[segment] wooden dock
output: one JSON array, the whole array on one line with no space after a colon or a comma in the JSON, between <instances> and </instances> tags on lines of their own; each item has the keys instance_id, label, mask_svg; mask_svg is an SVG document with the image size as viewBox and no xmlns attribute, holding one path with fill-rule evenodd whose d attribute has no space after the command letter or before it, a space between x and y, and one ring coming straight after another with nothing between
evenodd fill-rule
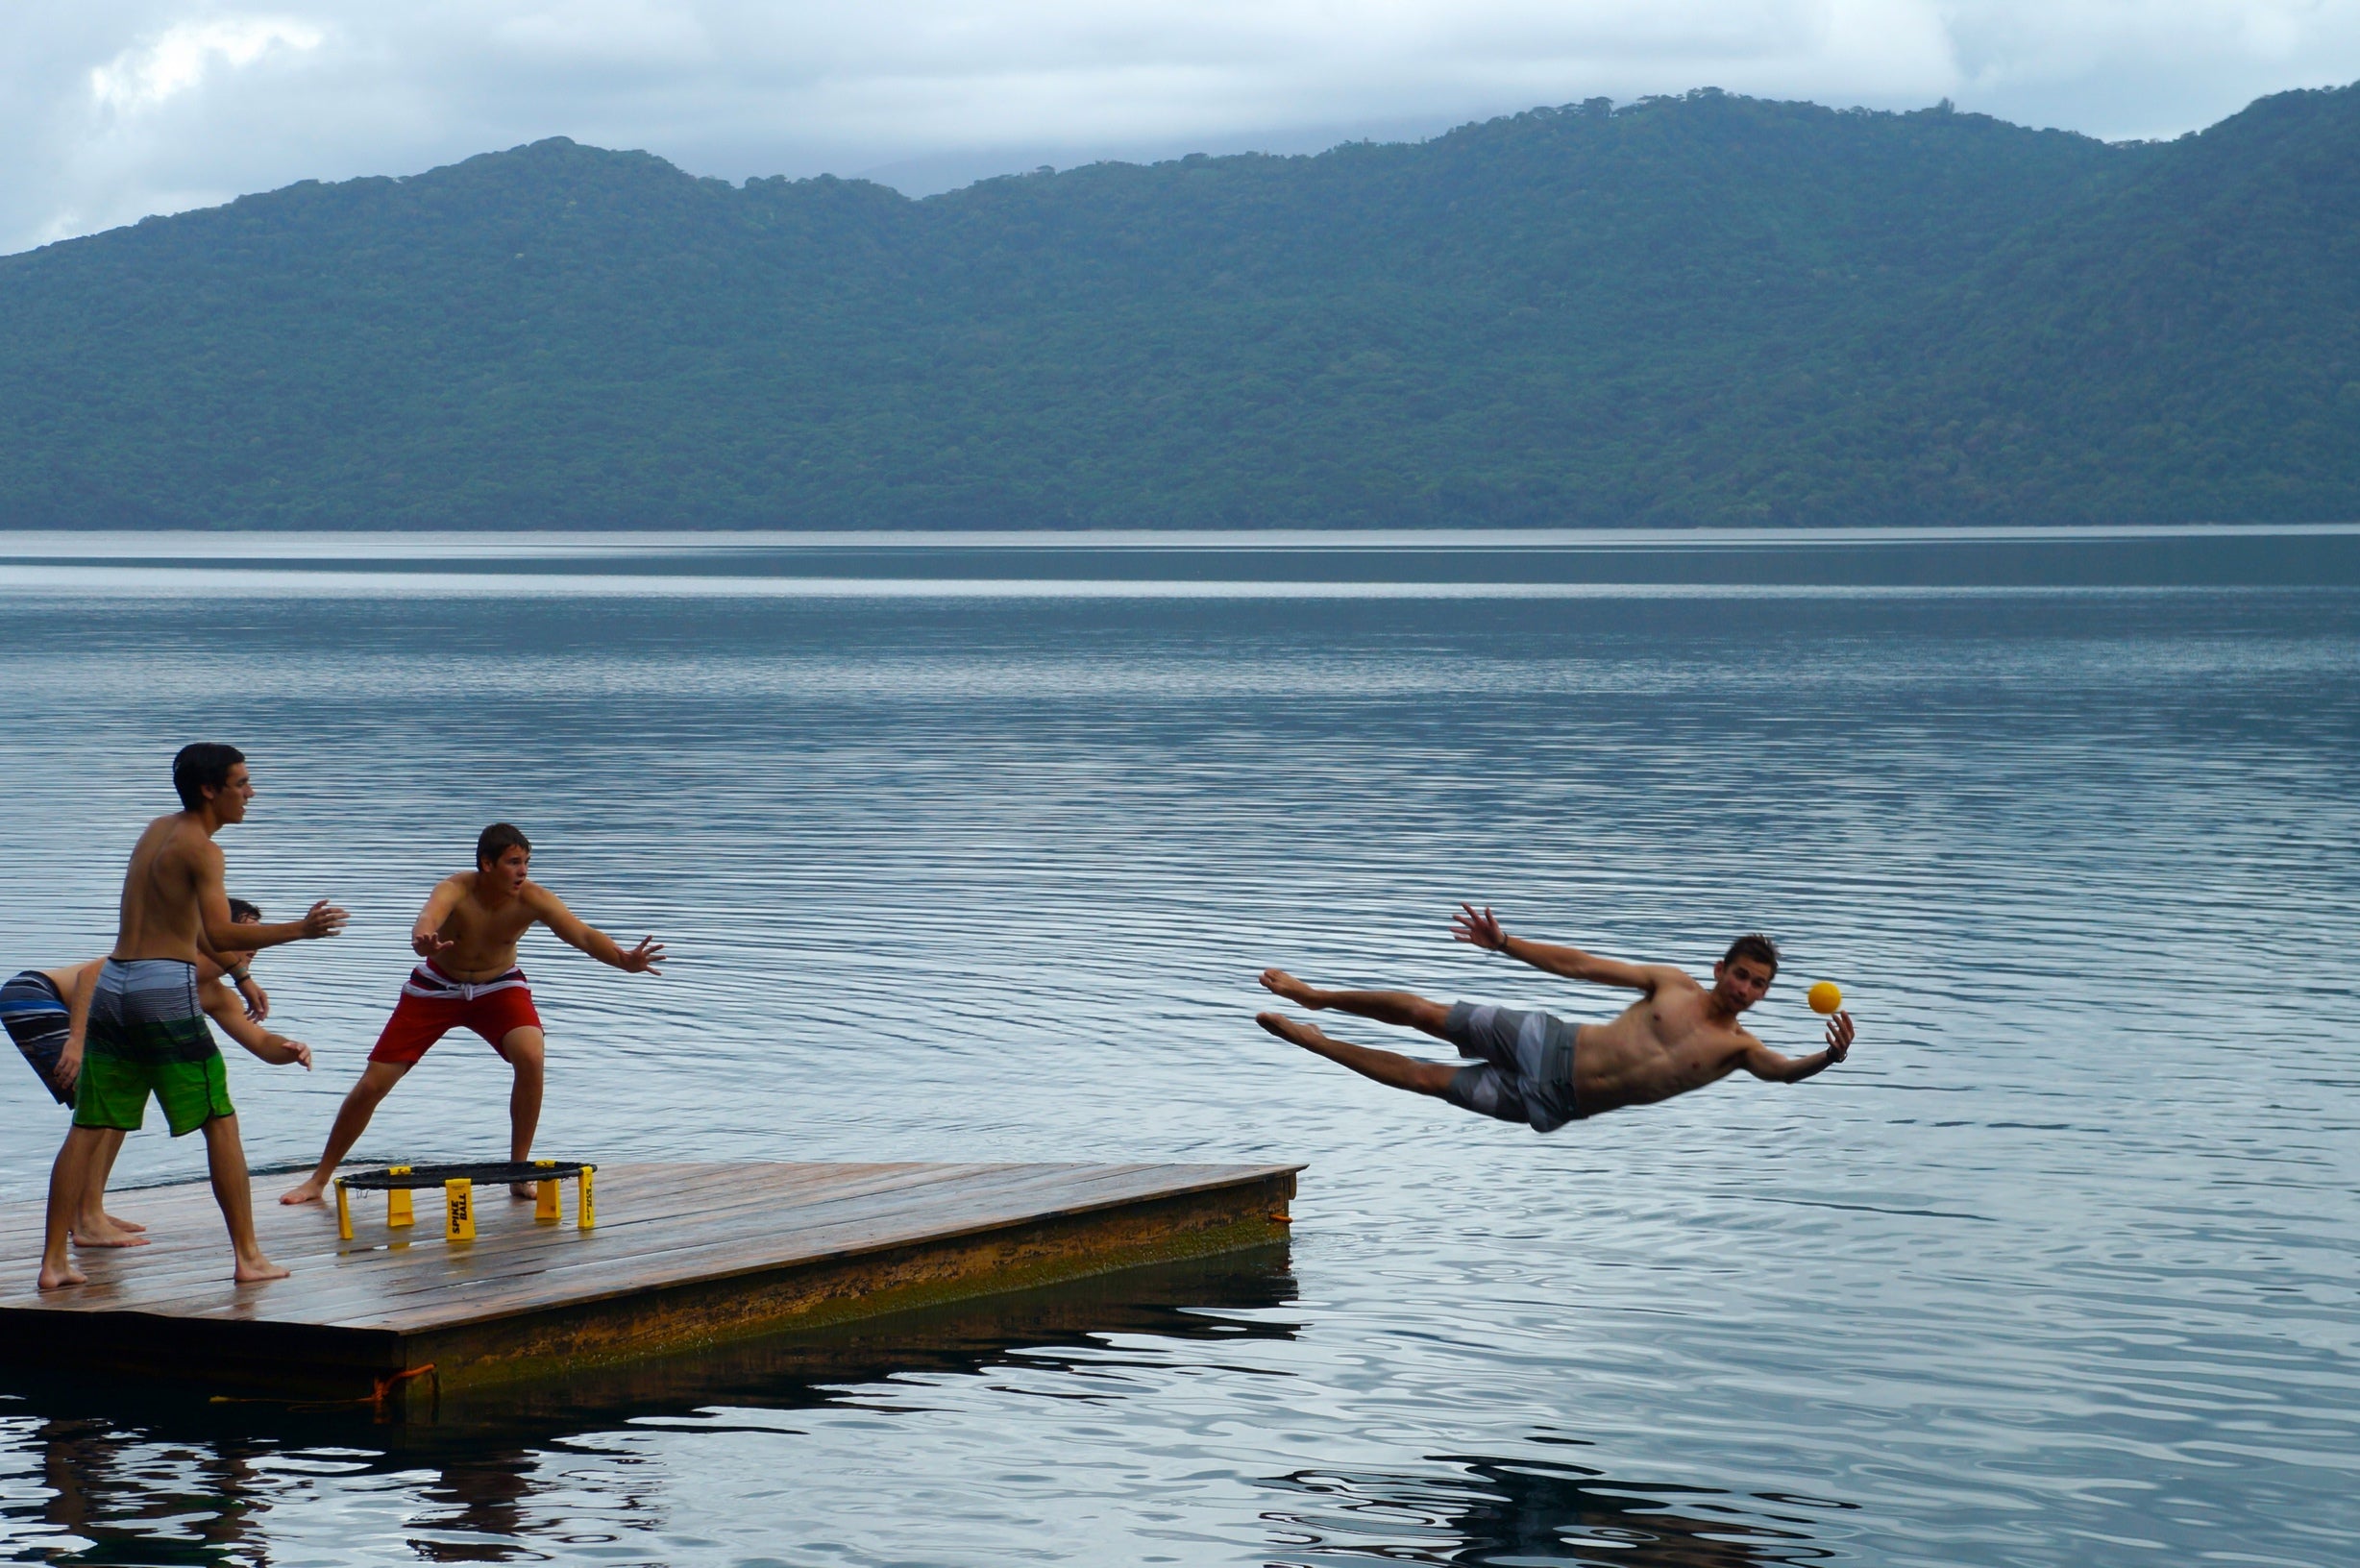
<instances>
[{"instance_id":1,"label":"wooden dock","mask_svg":"<svg viewBox=\"0 0 2360 1568\"><path fill-rule=\"evenodd\" d=\"M595 1229L535 1220L535 1206L491 1189L478 1199L475 1240L443 1240L439 1200L419 1202L415 1228L387 1229L384 1203L355 1200L355 1238L339 1241L332 1206L280 1207L259 1181L257 1220L266 1251L294 1276L263 1285L234 1286L219 1213L203 1183L122 1193L110 1206L151 1226L150 1247L78 1252L88 1285L44 1295L33 1288L41 1214L31 1205L0 1211L0 1249L22 1264L0 1290L0 1364L173 1381L215 1391L408 1408L441 1393L857 1319L1155 1262L1258 1247L1284 1238L1296 1166L1183 1164L646 1164L601 1165Z\"/></svg>"}]
</instances>

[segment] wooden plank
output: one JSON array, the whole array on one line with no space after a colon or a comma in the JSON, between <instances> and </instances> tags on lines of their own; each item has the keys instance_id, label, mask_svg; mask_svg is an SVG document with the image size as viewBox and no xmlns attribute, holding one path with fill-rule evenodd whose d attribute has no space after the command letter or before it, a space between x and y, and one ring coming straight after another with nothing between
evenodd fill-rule
<instances>
[{"instance_id":1,"label":"wooden plank","mask_svg":"<svg viewBox=\"0 0 2360 1568\"><path fill-rule=\"evenodd\" d=\"M974 1226L1000 1223L1011 1217L1035 1217L1183 1188L1176 1183L1141 1178L1143 1167L1097 1167L1074 1171L1052 1167L1017 1167L976 1173L953 1184L955 1190L946 1195L907 1189L861 1194L865 1202L810 1206L788 1216L788 1222L751 1239L734 1225L716 1234L682 1231L638 1249L633 1257L676 1260L737 1256L746 1267L769 1266L772 1262L895 1243L917 1235L946 1234ZM600 1268L604 1260L553 1258L548 1271Z\"/></svg>"},{"instance_id":2,"label":"wooden plank","mask_svg":"<svg viewBox=\"0 0 2360 1568\"><path fill-rule=\"evenodd\" d=\"M693 1262L698 1275L740 1272L903 1243L932 1235L956 1234L979 1225L994 1225L1151 1194L1155 1188L1128 1180L1114 1193L1076 1186L1070 1171L1048 1172L1057 1202L1043 1202L1037 1190L1029 1199L1017 1184L1030 1172L997 1172L1000 1201L981 1209L971 1207L946 1214L939 1203L926 1210L913 1207L897 1222L879 1230L880 1215L873 1211L849 1216L844 1223L804 1226L789 1243L750 1252L745 1237L734 1234L667 1249L659 1258L638 1254L614 1262L553 1255L543 1276L528 1282L537 1294L553 1286L567 1294L583 1295L621 1285L636 1287L650 1267L660 1265L666 1275L687 1275Z\"/></svg>"},{"instance_id":3,"label":"wooden plank","mask_svg":"<svg viewBox=\"0 0 2360 1568\"><path fill-rule=\"evenodd\" d=\"M927 1214L926 1223L938 1227L969 1220L979 1204L986 1219L1021 1186L1059 1193L1067 1202L1119 1201L1134 1183L1135 1167L1096 1167L1084 1176L1067 1167L888 1167L879 1180L837 1182L829 1202L808 1204L751 1243L735 1228L733 1216L717 1216L709 1207L695 1216L721 1227L720 1235L701 1235L674 1224L659 1241L633 1247L632 1252L664 1253L686 1247L751 1248L756 1264L818 1245L846 1245L843 1211L853 1198L869 1200L868 1213L853 1216L855 1222L887 1227L880 1239L891 1241L913 1212ZM508 1263L529 1273L546 1270L553 1250L585 1238L569 1227L536 1225L520 1203L512 1210L505 1228L467 1247L441 1255L444 1263L457 1265L475 1282L497 1271L485 1262L504 1247L514 1253ZM203 1291L216 1290L226 1261L220 1239L183 1243L178 1267L160 1268L162 1247L131 1250L105 1259L118 1272L157 1281L189 1271ZM337 1273L371 1264L416 1279L425 1255L444 1243L425 1225L407 1251L331 1249L329 1229L323 1221L314 1252L333 1260ZM944 1183L964 1184L957 1203L874 1202L881 1193L892 1197L894 1188ZM0 1293L0 1301L13 1295L61 1310L98 1293L89 1290L41 1297L23 1289ZM628 1225L605 1222L590 1237L610 1238ZM758 1192L742 1207L757 1212L769 1206L772 1196ZM262 1288L290 1294L304 1276L299 1277ZM294 1259L304 1255L288 1249L286 1236L265 1238ZM1171 1181L1151 1182L1148 1189L1172 1189ZM742 1188L750 1185L733 1174L733 1184ZM1112 1182L1117 1190L1097 1191Z\"/></svg>"},{"instance_id":4,"label":"wooden plank","mask_svg":"<svg viewBox=\"0 0 2360 1568\"><path fill-rule=\"evenodd\" d=\"M826 1244L791 1253L750 1258L732 1243L720 1243L665 1255L660 1274L642 1267L613 1268L591 1264L551 1270L529 1281L518 1290L479 1301L464 1317L478 1321L566 1302L597 1301L638 1292L654 1277L667 1283L725 1281L788 1267L848 1260L911 1244L971 1235L1015 1224L1063 1217L1066 1211L1045 1211L1038 1214L994 1215L989 1224L947 1227L934 1231L914 1227L897 1235L860 1237L855 1244ZM413 1331L427 1329L455 1316L447 1302L437 1300L410 1310L390 1310L352 1321Z\"/></svg>"},{"instance_id":5,"label":"wooden plank","mask_svg":"<svg viewBox=\"0 0 2360 1568\"><path fill-rule=\"evenodd\" d=\"M514 1236L514 1260L531 1266L508 1274L473 1267L480 1240L467 1248L468 1258L450 1260L446 1266L470 1280L476 1316L493 1310L498 1298L482 1288L504 1278L535 1279L563 1270L587 1281L609 1275L612 1287L631 1288L651 1269L666 1267L665 1260L692 1246L721 1247L753 1255L763 1263L798 1259L810 1249L796 1242L800 1227L788 1224L750 1240L740 1227L722 1228L721 1234L684 1238L676 1229L646 1230L608 1244L602 1209L601 1225L585 1238L579 1232L552 1234L550 1229ZM889 1191L903 1193L957 1182L985 1167L914 1167L889 1173L849 1188L838 1188L807 1206L815 1209L846 1208ZM444 1286L420 1274L415 1284L392 1290L369 1289L362 1300L371 1321L378 1321L387 1308L421 1293L448 1297ZM927 1213L923 1192L918 1192L914 1212ZM761 1213L770 1206L752 1203L746 1213Z\"/></svg>"},{"instance_id":6,"label":"wooden plank","mask_svg":"<svg viewBox=\"0 0 2360 1568\"><path fill-rule=\"evenodd\" d=\"M294 1279L253 1287L280 1301L300 1297L307 1319L322 1320L334 1311L322 1287L381 1321L387 1306L410 1294L447 1294L455 1280L466 1282L480 1300L483 1286L508 1276L529 1280L562 1266L590 1274L620 1272L620 1284L635 1283L634 1271L669 1255L688 1252L759 1267L819 1249L839 1250L865 1241L846 1227L886 1228L870 1241L891 1242L910 1230L967 1222L988 1196L995 1213L1026 1187L1058 1190L1066 1206L1083 1196L1072 1171L1054 1167L898 1167L848 1173L832 1182L769 1180L750 1183L731 1172L735 1188L758 1188L739 1209L759 1213L778 1202L777 1187L824 1188L827 1199L790 1211L791 1221L751 1241L707 1204L694 1217L710 1222L704 1231L670 1225L660 1238L621 1257L602 1245L591 1258L575 1257L579 1232L533 1224L522 1203L507 1211L504 1227L428 1262L420 1254L445 1245L430 1225L422 1225L404 1250L335 1254L324 1287L319 1259L290 1250L283 1236L266 1237L266 1244L300 1270ZM252 1297L224 1297L225 1244L216 1240L183 1246L171 1268L153 1247L116 1255L114 1273L132 1275L136 1290L90 1289L73 1292L85 1310L132 1308L183 1312L249 1316ZM958 1200L949 1204L913 1188L958 1185ZM1126 1180L1134 1167L1109 1167L1091 1173L1097 1182ZM888 1190L903 1200L880 1209L872 1201ZM77 1305L55 1295L37 1298L43 1308ZM594 1238L625 1228L602 1222ZM333 1230L319 1220L318 1235L324 1244ZM870 1200L867 1210L848 1214L856 1200ZM319 1218L302 1210L293 1222Z\"/></svg>"},{"instance_id":7,"label":"wooden plank","mask_svg":"<svg viewBox=\"0 0 2360 1568\"><path fill-rule=\"evenodd\" d=\"M610 1197L601 1203L602 1230L667 1217L663 1208L686 1209L705 1191L729 1191L745 1188L750 1179L774 1189L841 1183L872 1173L929 1168L904 1163L842 1166L819 1164L665 1166L667 1179L651 1190L675 1201L668 1205L650 1205L647 1190L614 1188L635 1167L616 1164L604 1179ZM227 1249L226 1234L208 1187L200 1182L122 1193L128 1209L147 1209L154 1216L155 1244L132 1251L150 1261L172 1251L205 1257ZM333 1205L287 1209L262 1196L256 1205L256 1217L266 1246L292 1247L285 1227L311 1221L326 1235L333 1235ZM20 1237L29 1251L37 1254L42 1234L38 1208L0 1210L0 1245ZM381 1211L374 1217L364 1208L356 1216L356 1231L372 1224L384 1235ZM32 1292L24 1281L0 1284L0 1297ZM421 1198L420 1209L432 1220L431 1199ZM102 1262L113 1253L99 1251L84 1255Z\"/></svg>"},{"instance_id":8,"label":"wooden plank","mask_svg":"<svg viewBox=\"0 0 2360 1568\"><path fill-rule=\"evenodd\" d=\"M1285 1235L1266 1215L1291 1176L1284 1173L1223 1189L1193 1192L971 1236L937 1237L856 1257L829 1257L759 1274L637 1290L606 1299L422 1332L410 1336L412 1364L431 1360L453 1387L516 1378L701 1343L719 1343L786 1326L818 1327L854 1317L1081 1276L1125 1265L1268 1244Z\"/></svg>"},{"instance_id":9,"label":"wooden plank","mask_svg":"<svg viewBox=\"0 0 2360 1568\"><path fill-rule=\"evenodd\" d=\"M399 1242L363 1219L355 1243L337 1240L332 1213L267 1207L257 1213L265 1249L297 1271L288 1281L235 1286L217 1213L202 1184L151 1190L127 1206L157 1226L155 1246L85 1256L90 1286L44 1295L32 1291L30 1274L0 1286L1 1356L41 1359L70 1342L80 1364L186 1374L210 1369L225 1379L330 1388L433 1360L456 1383L532 1374L573 1362L720 1340L788 1321L819 1323L1155 1260L1271 1242L1293 1182L1293 1167L1231 1165L781 1164L749 1166L619 1164L601 1169L601 1225L591 1233L536 1223L529 1204L502 1202L480 1213L476 1242L445 1244L430 1199L420 1202L422 1224ZM38 1231L18 1210L0 1218L0 1238Z\"/></svg>"},{"instance_id":10,"label":"wooden plank","mask_svg":"<svg viewBox=\"0 0 2360 1568\"><path fill-rule=\"evenodd\" d=\"M479 1318L557 1299L582 1299L639 1287L652 1269L669 1278L718 1278L964 1232L973 1228L1066 1213L1076 1205L1151 1195L1152 1188L1094 1199L1062 1171L1043 1177L1022 1166L953 1182L960 1201L946 1204L933 1194L901 1188L889 1195L898 1201L888 1211L866 1205L834 1219L799 1217L799 1223L752 1241L734 1229L719 1236L674 1236L647 1241L624 1257L552 1251L544 1267L520 1281L522 1296L478 1295L468 1315ZM388 1311L360 1320L406 1328L427 1326L407 1313ZM985 1196L972 1189L987 1184L992 1207L978 1209ZM410 1298L385 1299L388 1309Z\"/></svg>"},{"instance_id":11,"label":"wooden plank","mask_svg":"<svg viewBox=\"0 0 2360 1568\"><path fill-rule=\"evenodd\" d=\"M220 1297L230 1267L226 1237L204 1187L194 1192L209 1219L210 1240L182 1240L168 1250L160 1245L82 1255L93 1267L93 1286L65 1295L39 1295L22 1279L16 1291L0 1293L0 1305L12 1305L10 1296L21 1295L23 1304L62 1310L136 1305L155 1311L196 1311L209 1300L221 1311L232 1306ZM247 1288L291 1295L317 1287L324 1265L341 1271L374 1258L383 1272L400 1279L423 1278L419 1260L426 1249L443 1248L437 1215L428 1212L417 1228L406 1232L381 1231L381 1236L409 1244L410 1251L359 1252L335 1239L333 1217L308 1206L257 1217L266 1251L297 1271L293 1279ZM506 1216L500 1230L466 1246L464 1271L469 1280L481 1278L476 1260L489 1255L504 1239L528 1260L543 1254L551 1243L580 1235L569 1222L552 1228L529 1222L529 1208L520 1203L493 1212ZM869 1171L888 1180L930 1181L976 1167L936 1167L897 1164L844 1167L756 1167L783 1188L858 1188ZM626 1188L611 1211L602 1201L597 1237L628 1230L645 1196ZM689 1185L674 1175L706 1176L716 1169L743 1185L746 1167L668 1167L652 1190ZM109 1281L128 1273L141 1286L136 1297L101 1296L102 1270ZM376 1293L384 1287L377 1283L355 1283L355 1290ZM819 1180L777 1180L781 1174L799 1176L815 1170ZM434 1255L452 1263L461 1260L460 1252ZM622 1166L617 1174L627 1179L634 1167ZM303 1234L289 1236L290 1227L305 1227ZM792 1201L791 1191L774 1201Z\"/></svg>"}]
</instances>

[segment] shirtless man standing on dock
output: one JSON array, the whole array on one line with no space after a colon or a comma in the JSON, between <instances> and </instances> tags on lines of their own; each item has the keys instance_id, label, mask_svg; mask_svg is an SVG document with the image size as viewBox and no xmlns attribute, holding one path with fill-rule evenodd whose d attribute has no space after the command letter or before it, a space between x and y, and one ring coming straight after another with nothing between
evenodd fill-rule
<instances>
[{"instance_id":1,"label":"shirtless man standing on dock","mask_svg":"<svg viewBox=\"0 0 2360 1568\"><path fill-rule=\"evenodd\" d=\"M0 1022L55 1100L72 1113L85 1052L87 1017L104 958L79 964L25 969L0 985ZM308 1048L260 1028L268 1013L268 994L250 977L250 957L223 960L200 941L197 969L200 1007L238 1042L273 1064L295 1060L309 1067ZM105 1212L105 1188L127 1132L110 1126L90 1154L83 1199L75 1206L70 1231L75 1248L141 1246L147 1244L143 1225ZM262 912L245 899L228 899L234 921L258 925ZM224 981L234 981L239 991L234 994Z\"/></svg>"},{"instance_id":2,"label":"shirtless man standing on dock","mask_svg":"<svg viewBox=\"0 0 2360 1568\"><path fill-rule=\"evenodd\" d=\"M530 845L521 830L503 821L486 827L479 837L476 870L450 876L436 886L413 926L413 948L423 961L413 969L360 1077L336 1113L323 1156L311 1175L279 1199L286 1205L319 1202L337 1166L368 1125L376 1108L425 1053L452 1028L466 1027L480 1035L513 1068L510 1160L529 1160L543 1098L545 1037L525 975L516 966L518 941L534 923L545 923L561 941L626 973L657 973L664 947L647 938L629 951L577 918L555 895L528 877ZM513 1197L531 1197L531 1183L510 1188Z\"/></svg>"},{"instance_id":3,"label":"shirtless man standing on dock","mask_svg":"<svg viewBox=\"0 0 2360 1568\"><path fill-rule=\"evenodd\" d=\"M1423 1061L1345 1042L1275 1013L1258 1014L1257 1023L1272 1034L1384 1084L1545 1132L1610 1110L1658 1102L1720 1080L1739 1068L1769 1082L1799 1083L1844 1060L1856 1035L1852 1019L1840 1011L1829 1020L1826 1049L1798 1059L1779 1055L1738 1023L1738 1017L1765 995L1777 972L1780 954L1766 936L1741 936L1714 967L1710 989L1671 966L1632 964L1506 934L1491 911L1463 906L1453 919L1453 938L1570 979L1637 991L1643 996L1610 1022L1576 1025L1549 1015L1462 1002L1448 1006L1404 992L1331 991L1315 988L1275 968L1260 976L1264 988L1310 1009L1333 1009L1427 1033L1479 1061L1463 1066Z\"/></svg>"},{"instance_id":4,"label":"shirtless man standing on dock","mask_svg":"<svg viewBox=\"0 0 2360 1568\"><path fill-rule=\"evenodd\" d=\"M89 1167L111 1133L138 1129L151 1092L160 1103L174 1138L203 1128L212 1187L234 1243L235 1280L245 1284L287 1275L261 1252L254 1227L247 1167L221 1056L205 1021L199 983L200 943L225 957L340 932L347 914L321 900L301 921L275 924L236 922L223 888L224 856L212 837L220 827L242 821L254 791L242 754L228 746L201 743L184 747L175 759L172 778L184 809L149 823L132 853L122 891L118 941L92 982L73 1124L52 1169L39 1288L46 1290L86 1282L68 1257L69 1232L88 1189ZM290 1047L264 1058L308 1063L302 1046Z\"/></svg>"}]
</instances>

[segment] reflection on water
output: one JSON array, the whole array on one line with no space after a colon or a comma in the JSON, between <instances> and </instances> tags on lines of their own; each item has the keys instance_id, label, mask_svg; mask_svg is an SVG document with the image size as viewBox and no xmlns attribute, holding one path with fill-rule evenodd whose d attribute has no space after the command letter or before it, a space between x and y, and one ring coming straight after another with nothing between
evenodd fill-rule
<instances>
[{"instance_id":1,"label":"reflection on water","mask_svg":"<svg viewBox=\"0 0 2360 1568\"><path fill-rule=\"evenodd\" d=\"M1616 1481L1594 1469L1538 1459L1508 1460L1438 1455L1430 1474L1297 1472L1274 1483L1305 1498L1296 1507L1270 1510L1274 1564L1329 1564L1368 1560L1515 1568L1525 1565L1618 1563L1639 1568L1749 1568L1825 1561L1838 1554L1813 1543L1824 1515L1843 1506L1819 1500L1737 1496L1691 1486Z\"/></svg>"},{"instance_id":2,"label":"reflection on water","mask_svg":"<svg viewBox=\"0 0 2360 1568\"><path fill-rule=\"evenodd\" d=\"M2360 577L2349 530L2303 537L1720 541L1182 549L1058 540L915 551L803 541L731 551L594 540L568 565L499 540L441 578L431 550L228 541L218 562L272 580L192 576L186 541L0 548L0 653L12 711L0 742L0 965L54 963L104 947L129 837L167 802L164 761L199 730L245 747L262 792L226 845L234 887L276 913L330 894L356 912L347 937L260 959L283 1028L316 1046L317 1073L231 1066L256 1163L307 1163L407 968L407 921L489 819L524 821L541 876L597 924L673 944L661 982L615 976L536 937L524 953L552 1031L546 1153L621 1159L1168 1159L1307 1162L1285 1269L1137 1286L595 1376L399 1431L337 1411L187 1405L61 1378L0 1405L0 1535L25 1560L346 1563L500 1559L701 1564L1544 1562L2334 1565L2360 1555L2360 1058L2348 978L2360 893ZM1801 982L1838 979L1864 1023L1851 1063L1795 1090L1742 1083L1537 1138L1352 1080L1253 1029L1261 967L1595 1016L1614 1000L1452 947L1442 920L1459 897L1494 903L1517 930L1703 968L1735 930L1766 925L1789 943L1789 975L1756 1017L1774 1046L1809 1039ZM442 1045L380 1112L363 1157L469 1159L504 1136L499 1062L465 1040ZM0 1073L0 1202L37 1193L60 1118L24 1072ZM127 1183L194 1176L192 1150L150 1129L125 1146Z\"/></svg>"},{"instance_id":3,"label":"reflection on water","mask_svg":"<svg viewBox=\"0 0 2360 1568\"><path fill-rule=\"evenodd\" d=\"M508 1390L475 1390L391 1424L361 1408L258 1399L218 1400L168 1389L93 1389L71 1373L33 1382L0 1405L0 1423L17 1456L37 1455L41 1501L7 1510L20 1539L37 1519L58 1560L236 1562L270 1560L252 1520L327 1490L396 1488L405 1499L404 1547L430 1562L536 1560L578 1547L629 1540L665 1509L659 1486L642 1494L627 1464L595 1479L550 1459L579 1441L631 1428L714 1434L793 1433L779 1417L802 1410L886 1409L896 1380L989 1378L1019 1363L1035 1370L1070 1359L1079 1375L1102 1379L1124 1364L1110 1343L1139 1337L1217 1358L1229 1344L1289 1340L1298 1329L1283 1311L1295 1292L1282 1247L1154 1266L793 1335L741 1341L657 1360L579 1370L569 1378ZM607 1541L588 1540L580 1514L585 1480L610 1522Z\"/></svg>"},{"instance_id":4,"label":"reflection on water","mask_svg":"<svg viewBox=\"0 0 2360 1568\"><path fill-rule=\"evenodd\" d=\"M16 1448L36 1457L47 1499L37 1508L12 1508L10 1523L19 1545L38 1545L49 1561L256 1563L269 1559L256 1518L274 1498L266 1466L271 1452L237 1437L209 1434L172 1439L109 1419L62 1417L44 1419L11 1416L5 1421Z\"/></svg>"}]
</instances>

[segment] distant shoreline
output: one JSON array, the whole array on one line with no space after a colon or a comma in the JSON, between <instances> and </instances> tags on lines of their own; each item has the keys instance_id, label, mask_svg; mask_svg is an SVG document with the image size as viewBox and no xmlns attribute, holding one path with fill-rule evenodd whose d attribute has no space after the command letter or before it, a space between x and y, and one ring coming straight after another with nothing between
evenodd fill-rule
<instances>
[{"instance_id":1,"label":"distant shoreline","mask_svg":"<svg viewBox=\"0 0 2360 1568\"><path fill-rule=\"evenodd\" d=\"M1719 93L1536 109L1411 144L1346 144L1315 157L1226 156L997 179L920 202L861 181L701 181L660 159L552 138L414 176L301 184L0 259L0 522L27 527L612 529L662 519L698 529L1042 530L1790 529L1796 539L1898 520L1990 527L2360 519L2360 272L2349 260L2360 190L2360 86L2276 94L2187 137L2120 145L1948 110L1857 112Z\"/></svg>"},{"instance_id":2,"label":"distant shoreline","mask_svg":"<svg viewBox=\"0 0 2360 1568\"><path fill-rule=\"evenodd\" d=\"M1319 528L831 529L679 529L547 527L416 530L319 527L250 528L0 528L0 556L86 558L118 552L151 556L155 547L231 543L268 556L275 542L288 555L312 555L311 544L368 545L404 554L439 555L473 548L548 555L574 542L592 554L626 547L660 551L701 548L1087 549L1623 549L1641 547L2111 541L2360 536L2360 521L2311 523L2030 525L1622 527Z\"/></svg>"}]
</instances>

